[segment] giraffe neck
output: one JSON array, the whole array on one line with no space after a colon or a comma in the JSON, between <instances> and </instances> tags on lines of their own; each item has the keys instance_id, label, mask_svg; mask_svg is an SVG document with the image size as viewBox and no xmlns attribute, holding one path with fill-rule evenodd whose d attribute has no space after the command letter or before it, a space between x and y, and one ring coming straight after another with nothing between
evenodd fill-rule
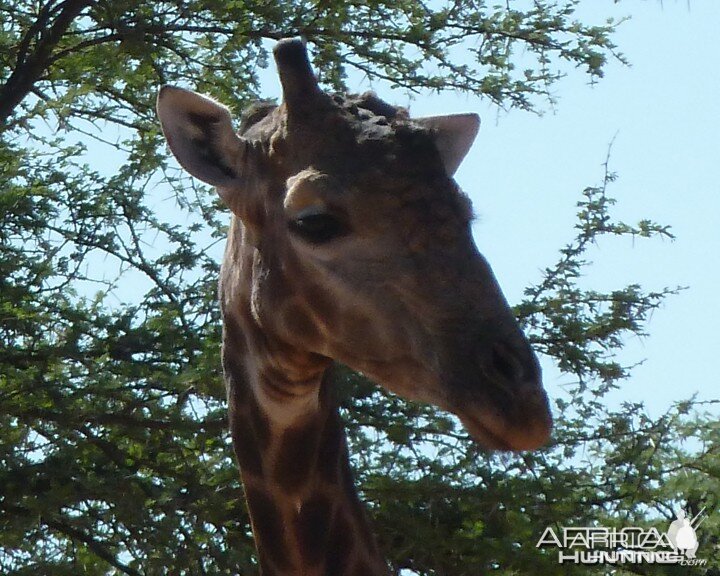
<instances>
[{"instance_id":1,"label":"giraffe neck","mask_svg":"<svg viewBox=\"0 0 720 576\"><path fill-rule=\"evenodd\" d=\"M317 377L290 388L277 371L258 367L247 350L246 337L235 320L226 316L224 326L223 363L229 398L230 425L234 447L239 464L263 575L344 576L385 576L389 573L371 532L353 482L344 427L332 391L332 367L322 371ZM278 418L269 413L266 407L268 399L292 405Z\"/></svg>"}]
</instances>

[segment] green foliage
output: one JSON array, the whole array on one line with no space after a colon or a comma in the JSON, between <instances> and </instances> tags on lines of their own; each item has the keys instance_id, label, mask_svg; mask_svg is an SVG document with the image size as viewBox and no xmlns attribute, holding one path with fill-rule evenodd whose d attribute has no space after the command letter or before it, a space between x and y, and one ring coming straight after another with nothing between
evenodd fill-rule
<instances>
[{"instance_id":1,"label":"green foliage","mask_svg":"<svg viewBox=\"0 0 720 576\"><path fill-rule=\"evenodd\" d=\"M225 219L213 194L170 168L152 106L160 83L190 84L240 108L256 96L258 69L267 65L267 40L300 33L311 40L324 83L339 88L352 70L406 89L458 89L490 98L500 106L534 109L547 102L557 79L575 67L598 79L608 58L621 58L611 40L617 21L591 27L574 20L575 1L536 1L523 11L480 1L437 2L432 8L414 1L318 2L86 0L0 1L0 536L0 573L9 575L202 574L252 574L255 564L247 516L225 425L224 391L219 372L220 321L214 295ZM719 426L690 399L653 421L639 404L608 410L602 398L629 373L613 356L628 335L643 334L647 317L673 289L648 292L633 284L606 294L577 285L593 245L601 236L668 237L668 229L646 221L630 227L611 219L610 173L601 185L583 192L574 238L516 309L537 347L577 381L557 403L556 443L536 454L509 457L481 453L454 420L427 407L402 402L350 373L338 382L360 484L393 567L429 575L602 573L604 568L559 567L554 556L534 546L544 526L668 521L679 498L686 497L693 508L717 509ZM718 571L717 538L719 517L707 520L701 549Z\"/></svg>"}]
</instances>

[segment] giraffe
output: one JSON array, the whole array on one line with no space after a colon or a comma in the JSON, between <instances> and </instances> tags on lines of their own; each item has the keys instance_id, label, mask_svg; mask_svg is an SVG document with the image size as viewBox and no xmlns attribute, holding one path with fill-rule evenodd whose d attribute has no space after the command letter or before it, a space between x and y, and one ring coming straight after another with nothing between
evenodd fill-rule
<instances>
[{"instance_id":1,"label":"giraffe","mask_svg":"<svg viewBox=\"0 0 720 576\"><path fill-rule=\"evenodd\" d=\"M431 403L456 414L476 441L490 449L521 450L537 448L548 440L552 422L537 360L510 309L489 266L471 238L472 208L452 177L476 136L480 120L474 113L411 119L406 110L389 105L371 93L355 96L332 96L319 89L303 41L287 38L273 49L283 92L282 104L257 106L243 115L237 134L229 110L211 98L177 87L163 86L158 97L158 113L168 145L182 167L197 178L214 186L232 214L218 288L223 321L222 363L227 390L231 436L242 479L262 575L377 576L389 574L354 486L344 428L332 390L335 361L346 365L405 398Z\"/></svg>"}]
</instances>

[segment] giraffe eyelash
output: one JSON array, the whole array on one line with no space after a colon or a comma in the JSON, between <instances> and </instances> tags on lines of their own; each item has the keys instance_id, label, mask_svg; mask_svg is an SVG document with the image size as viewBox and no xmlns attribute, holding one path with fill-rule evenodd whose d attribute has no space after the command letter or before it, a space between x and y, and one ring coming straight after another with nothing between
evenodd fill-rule
<instances>
[{"instance_id":1,"label":"giraffe eyelash","mask_svg":"<svg viewBox=\"0 0 720 576\"><path fill-rule=\"evenodd\" d=\"M290 221L288 225L291 231L306 241L315 244L325 243L333 240L347 233L347 226L337 217L331 214L324 212L312 212L300 216Z\"/></svg>"}]
</instances>

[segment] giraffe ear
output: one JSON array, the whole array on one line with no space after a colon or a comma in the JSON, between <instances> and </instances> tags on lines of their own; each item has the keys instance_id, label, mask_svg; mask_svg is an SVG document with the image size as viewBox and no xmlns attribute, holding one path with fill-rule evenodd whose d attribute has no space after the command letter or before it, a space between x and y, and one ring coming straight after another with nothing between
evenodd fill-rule
<instances>
[{"instance_id":1,"label":"giraffe ear","mask_svg":"<svg viewBox=\"0 0 720 576\"><path fill-rule=\"evenodd\" d=\"M413 122L423 127L430 129L433 133L436 145L448 175L453 176L469 150L478 132L480 124L480 119L478 115L473 113L467 113L430 117L414 118Z\"/></svg>"},{"instance_id":2,"label":"giraffe ear","mask_svg":"<svg viewBox=\"0 0 720 576\"><path fill-rule=\"evenodd\" d=\"M252 148L233 131L231 114L225 106L208 97L191 91L170 86L164 86L159 92L157 100L157 113L170 149L182 167L198 179L220 188L226 188L237 185L242 176L238 171L243 164L244 155Z\"/></svg>"}]
</instances>

